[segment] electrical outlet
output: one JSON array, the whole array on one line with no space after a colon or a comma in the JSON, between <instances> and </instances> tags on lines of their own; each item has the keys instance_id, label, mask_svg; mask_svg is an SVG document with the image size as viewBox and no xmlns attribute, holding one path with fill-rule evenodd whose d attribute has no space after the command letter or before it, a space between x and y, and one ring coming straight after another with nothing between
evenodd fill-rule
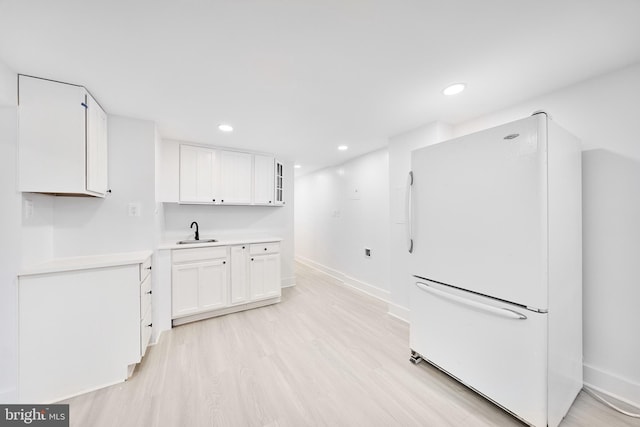
<instances>
[{"instance_id":1,"label":"electrical outlet","mask_svg":"<svg viewBox=\"0 0 640 427\"><path fill-rule=\"evenodd\" d=\"M133 202L128 204L128 216L133 217L140 217L141 215L141 204L138 202Z\"/></svg>"},{"instance_id":2,"label":"electrical outlet","mask_svg":"<svg viewBox=\"0 0 640 427\"><path fill-rule=\"evenodd\" d=\"M370 256L371 258L371 250L370 248L366 248L364 249L365 253L365 257L369 258Z\"/></svg>"}]
</instances>

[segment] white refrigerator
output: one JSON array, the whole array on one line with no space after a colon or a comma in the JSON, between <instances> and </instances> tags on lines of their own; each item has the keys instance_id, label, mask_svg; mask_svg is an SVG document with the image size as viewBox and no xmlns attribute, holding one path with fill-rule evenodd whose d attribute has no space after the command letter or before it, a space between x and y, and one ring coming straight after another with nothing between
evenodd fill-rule
<instances>
[{"instance_id":1,"label":"white refrigerator","mask_svg":"<svg viewBox=\"0 0 640 427\"><path fill-rule=\"evenodd\" d=\"M533 426L558 426L582 387L581 149L579 140L558 126L542 112L524 119L413 151L408 194L408 249L411 253L412 282L410 286L410 345L412 362L426 360Z\"/></svg>"}]
</instances>

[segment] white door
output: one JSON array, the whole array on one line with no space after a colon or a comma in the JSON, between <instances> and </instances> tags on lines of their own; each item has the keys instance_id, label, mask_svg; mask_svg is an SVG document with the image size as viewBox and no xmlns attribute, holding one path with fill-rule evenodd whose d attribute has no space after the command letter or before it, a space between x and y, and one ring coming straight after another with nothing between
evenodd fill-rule
<instances>
[{"instance_id":1,"label":"white door","mask_svg":"<svg viewBox=\"0 0 640 427\"><path fill-rule=\"evenodd\" d=\"M463 382L535 426L547 426L547 314L532 312L521 307L505 303L427 281L418 280L411 288L410 295L411 307L410 348Z\"/></svg>"},{"instance_id":2,"label":"white door","mask_svg":"<svg viewBox=\"0 0 640 427\"><path fill-rule=\"evenodd\" d=\"M413 206L412 215L414 250L412 256L412 274L432 280L521 304L542 309L547 308L546 267L547 228L546 157L546 115L538 115L474 134L420 149L412 152L412 170L414 178L412 189Z\"/></svg>"},{"instance_id":3,"label":"white door","mask_svg":"<svg viewBox=\"0 0 640 427\"><path fill-rule=\"evenodd\" d=\"M226 259L218 259L208 262L199 264L198 293L198 307L199 311L203 311L216 309L228 306L227 298L228 278L228 268Z\"/></svg>"},{"instance_id":4,"label":"white door","mask_svg":"<svg viewBox=\"0 0 640 427\"><path fill-rule=\"evenodd\" d=\"M229 151L219 151L220 185L220 198L219 202L223 204L251 204L252 177L252 154Z\"/></svg>"},{"instance_id":5,"label":"white door","mask_svg":"<svg viewBox=\"0 0 640 427\"><path fill-rule=\"evenodd\" d=\"M250 289L251 299L255 300L275 297L281 295L280 270L280 254L270 254L268 255L252 256L250 260Z\"/></svg>"},{"instance_id":6,"label":"white door","mask_svg":"<svg viewBox=\"0 0 640 427\"><path fill-rule=\"evenodd\" d=\"M253 203L261 205L274 205L274 198L275 194L274 187L274 156L258 155L254 155L254 196Z\"/></svg>"},{"instance_id":7,"label":"white door","mask_svg":"<svg viewBox=\"0 0 640 427\"><path fill-rule=\"evenodd\" d=\"M108 188L108 172L107 168L108 164L107 135L107 115L90 94L87 94L87 137L86 146L87 150L86 157L86 189L99 195L105 195Z\"/></svg>"}]
</instances>

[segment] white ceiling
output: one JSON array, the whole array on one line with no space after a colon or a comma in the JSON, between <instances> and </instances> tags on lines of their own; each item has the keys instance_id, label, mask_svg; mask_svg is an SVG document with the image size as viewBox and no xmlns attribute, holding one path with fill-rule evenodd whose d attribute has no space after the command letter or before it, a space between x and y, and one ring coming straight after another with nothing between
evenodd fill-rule
<instances>
[{"instance_id":1,"label":"white ceiling","mask_svg":"<svg viewBox=\"0 0 640 427\"><path fill-rule=\"evenodd\" d=\"M385 146L388 137L436 120L455 124L565 86L640 61L640 0L159 0L0 0L0 59L17 72L85 85L110 114L154 120L162 137L269 152L301 164L306 172ZM455 97L447 98L440 92L448 83L466 81L469 89ZM235 126L233 134L223 134L215 127L222 122ZM346 153L335 150L341 143L351 147Z\"/></svg>"}]
</instances>

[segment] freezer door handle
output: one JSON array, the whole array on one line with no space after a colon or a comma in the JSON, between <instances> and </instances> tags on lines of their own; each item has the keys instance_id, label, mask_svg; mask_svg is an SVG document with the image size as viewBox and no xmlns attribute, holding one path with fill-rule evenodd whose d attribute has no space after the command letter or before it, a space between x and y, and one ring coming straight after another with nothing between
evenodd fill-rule
<instances>
[{"instance_id":1,"label":"freezer door handle","mask_svg":"<svg viewBox=\"0 0 640 427\"><path fill-rule=\"evenodd\" d=\"M409 254L413 252L412 223L412 193L413 177L413 173L414 172L410 171L408 176L407 185L406 211L407 219L407 230L408 250Z\"/></svg>"},{"instance_id":2,"label":"freezer door handle","mask_svg":"<svg viewBox=\"0 0 640 427\"><path fill-rule=\"evenodd\" d=\"M420 289L427 292L451 301L488 312L506 318L518 320L523 320L528 319L526 315L510 309L497 307L451 294L436 288L426 283L416 282L416 286Z\"/></svg>"}]
</instances>

